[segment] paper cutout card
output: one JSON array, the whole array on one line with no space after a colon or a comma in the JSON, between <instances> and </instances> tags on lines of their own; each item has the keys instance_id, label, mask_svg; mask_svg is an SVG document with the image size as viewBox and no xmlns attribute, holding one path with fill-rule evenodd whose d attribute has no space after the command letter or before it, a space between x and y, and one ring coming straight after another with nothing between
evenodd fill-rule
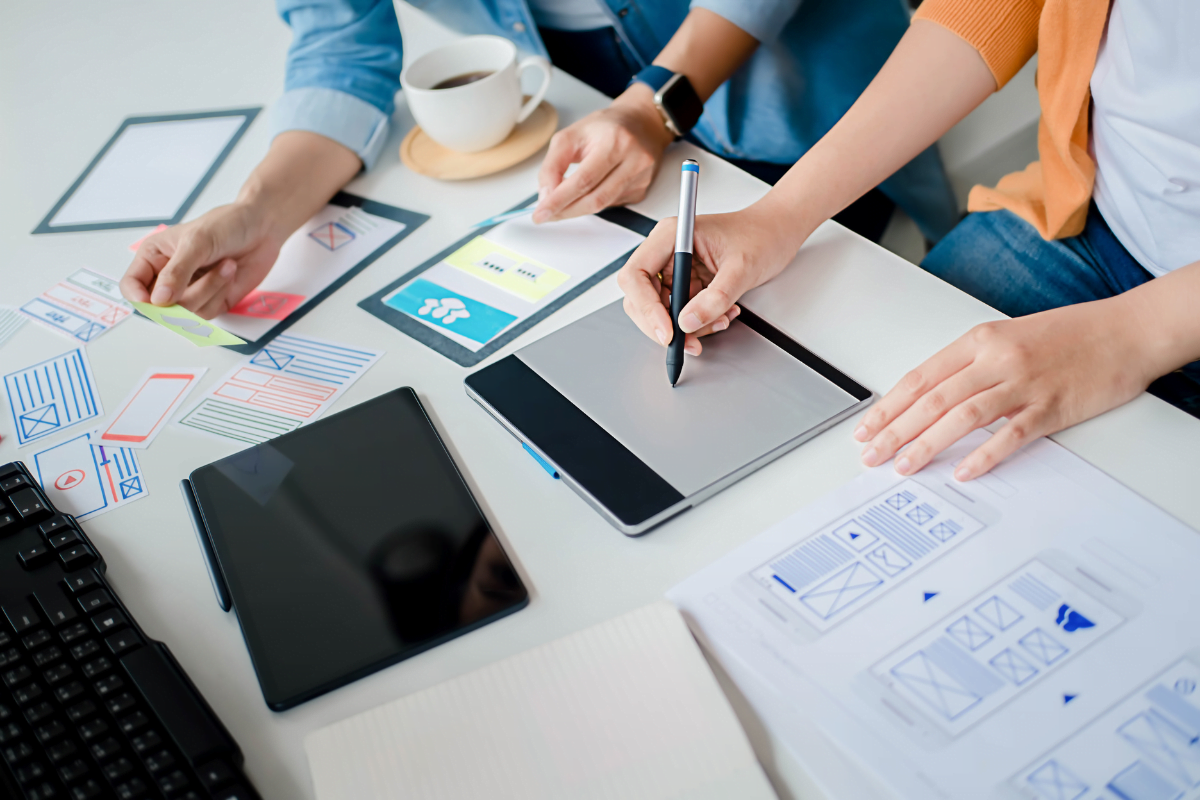
<instances>
[{"instance_id":1,"label":"paper cutout card","mask_svg":"<svg viewBox=\"0 0 1200 800\"><path fill-rule=\"evenodd\" d=\"M134 302L132 304L142 315L200 347L223 345L234 345L245 344L243 340L223 330L210 321L203 319L179 305L159 307L149 303Z\"/></svg>"},{"instance_id":2,"label":"paper cutout card","mask_svg":"<svg viewBox=\"0 0 1200 800\"><path fill-rule=\"evenodd\" d=\"M56 508L81 520L87 519L146 496L148 492L135 452L131 449L100 446L91 446L91 434L85 433L33 454L33 466L38 479Z\"/></svg>"},{"instance_id":3,"label":"paper cutout card","mask_svg":"<svg viewBox=\"0 0 1200 800\"><path fill-rule=\"evenodd\" d=\"M148 448L206 372L207 368L151 368L145 373L108 421L93 432L92 444L116 447Z\"/></svg>"},{"instance_id":4,"label":"paper cutout card","mask_svg":"<svg viewBox=\"0 0 1200 800\"><path fill-rule=\"evenodd\" d=\"M80 348L4 376L10 412L19 447L26 445L103 414L93 374L85 351Z\"/></svg>"},{"instance_id":5,"label":"paper cutout card","mask_svg":"<svg viewBox=\"0 0 1200 800\"><path fill-rule=\"evenodd\" d=\"M244 339L248 343L231 348L246 355L255 353L346 283L394 247L429 218L425 215L339 192L327 205L290 236L282 247L277 261L261 284L228 312L213 319L217 326Z\"/></svg>"},{"instance_id":6,"label":"paper cutout card","mask_svg":"<svg viewBox=\"0 0 1200 800\"><path fill-rule=\"evenodd\" d=\"M22 306L19 311L27 317L56 332L77 341L90 342L133 314L133 310L121 294L117 280L88 269L80 269Z\"/></svg>"}]
</instances>

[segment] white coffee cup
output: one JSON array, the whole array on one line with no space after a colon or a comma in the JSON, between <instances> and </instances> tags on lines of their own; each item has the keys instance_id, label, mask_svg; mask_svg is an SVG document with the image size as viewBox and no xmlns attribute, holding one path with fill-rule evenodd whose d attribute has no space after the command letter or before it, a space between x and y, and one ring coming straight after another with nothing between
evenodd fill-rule
<instances>
[{"instance_id":1,"label":"white coffee cup","mask_svg":"<svg viewBox=\"0 0 1200 800\"><path fill-rule=\"evenodd\" d=\"M478 152L495 146L508 137L515 125L526 119L544 98L551 80L551 65L544 57L530 56L519 61L516 45L498 36L479 35L467 37L420 56L402 72L401 81L408 105L416 121L427 135L443 146L460 152ZM540 69L544 76L540 87L528 101L523 103L520 76L528 68ZM451 88L433 88L449 79L481 72L491 73L485 77Z\"/></svg>"}]
</instances>

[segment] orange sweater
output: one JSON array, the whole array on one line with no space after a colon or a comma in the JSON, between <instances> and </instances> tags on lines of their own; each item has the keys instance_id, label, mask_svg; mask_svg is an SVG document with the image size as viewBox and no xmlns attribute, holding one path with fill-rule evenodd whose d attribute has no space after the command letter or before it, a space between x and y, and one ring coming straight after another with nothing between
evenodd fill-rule
<instances>
[{"instance_id":1,"label":"orange sweater","mask_svg":"<svg viewBox=\"0 0 1200 800\"><path fill-rule=\"evenodd\" d=\"M994 188L975 186L968 199L969 211L1009 210L1031 223L1046 240L1073 236L1083 231L1095 175L1095 165L1088 153L1090 94L1089 86L1110 4L1101 0L924 0L914 18L936 22L956 34L978 50L1002 88L1035 53L1039 54L1037 84L1041 114L1038 133L1039 160L1020 172L1005 176Z\"/></svg>"}]
</instances>

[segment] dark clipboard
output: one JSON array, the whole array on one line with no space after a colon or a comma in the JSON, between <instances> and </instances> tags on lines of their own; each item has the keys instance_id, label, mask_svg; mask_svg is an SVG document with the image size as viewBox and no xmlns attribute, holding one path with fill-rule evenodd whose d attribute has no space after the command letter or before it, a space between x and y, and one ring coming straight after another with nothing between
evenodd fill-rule
<instances>
[{"instance_id":1,"label":"dark clipboard","mask_svg":"<svg viewBox=\"0 0 1200 800\"><path fill-rule=\"evenodd\" d=\"M550 304L502 333L474 352L429 328L400 311L384 304L383 298L437 264L473 239L492 229L493 225L472 230L469 234L375 293L358 303L359 307L453 361L463 367L475 366L610 275L620 269L631 254L632 250L605 266ZM624 207L614 207L598 212L596 216L645 236L649 235L655 224L654 220ZM527 207L537 196L532 196L508 209L513 211Z\"/></svg>"},{"instance_id":2,"label":"dark clipboard","mask_svg":"<svg viewBox=\"0 0 1200 800\"><path fill-rule=\"evenodd\" d=\"M387 252L428 220L429 215L389 205L344 192L338 192L328 203L348 208L357 206L367 213L405 224L405 228L386 241L322 291L308 300L258 339L239 345L225 345L227 349L246 355L255 353L288 328Z\"/></svg>"},{"instance_id":3,"label":"dark clipboard","mask_svg":"<svg viewBox=\"0 0 1200 800\"><path fill-rule=\"evenodd\" d=\"M174 225L180 222L260 112L262 107L167 115L145 116L126 118L81 174L31 233L40 234L148 227L153 227L161 224ZM132 125L164 122L192 120L236 116L245 116L244 121L215 160L172 217L52 226L50 222L77 190L125 130Z\"/></svg>"}]
</instances>

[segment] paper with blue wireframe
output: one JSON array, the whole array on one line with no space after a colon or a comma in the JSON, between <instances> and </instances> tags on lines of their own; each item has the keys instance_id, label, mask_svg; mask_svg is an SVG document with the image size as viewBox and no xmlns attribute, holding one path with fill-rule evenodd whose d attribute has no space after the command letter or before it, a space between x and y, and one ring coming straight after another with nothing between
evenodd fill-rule
<instances>
[{"instance_id":1,"label":"paper with blue wireframe","mask_svg":"<svg viewBox=\"0 0 1200 800\"><path fill-rule=\"evenodd\" d=\"M3 376L9 411L19 447L57 434L80 423L100 417L104 412L86 351L82 347Z\"/></svg>"},{"instance_id":2,"label":"paper with blue wireframe","mask_svg":"<svg viewBox=\"0 0 1200 800\"><path fill-rule=\"evenodd\" d=\"M32 460L34 474L56 508L81 520L85 520L143 498L149 493L135 450L121 447L94 446L91 433L83 433L73 438L60 442L34 454Z\"/></svg>"}]
</instances>

